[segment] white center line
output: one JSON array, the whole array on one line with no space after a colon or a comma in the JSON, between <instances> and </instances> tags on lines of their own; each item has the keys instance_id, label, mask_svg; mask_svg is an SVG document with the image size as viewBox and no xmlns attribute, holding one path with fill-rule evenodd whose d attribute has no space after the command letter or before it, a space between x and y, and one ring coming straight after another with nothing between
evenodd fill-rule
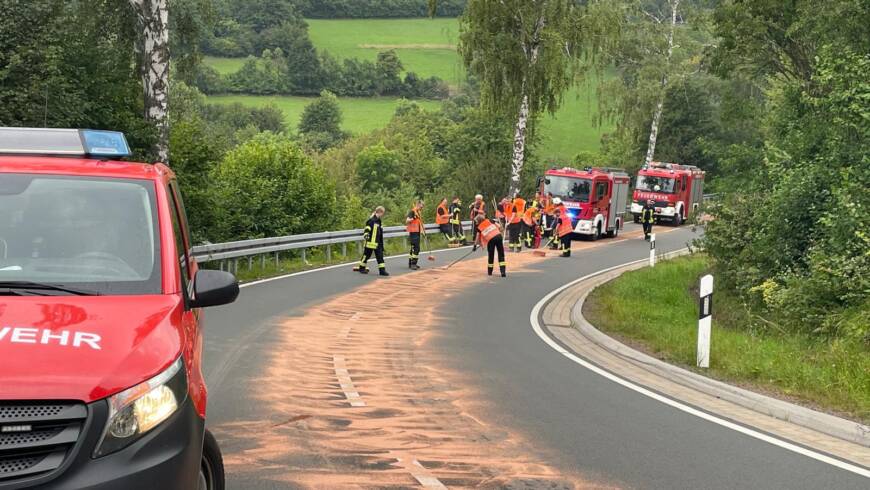
<instances>
[{"instance_id":1,"label":"white center line","mask_svg":"<svg viewBox=\"0 0 870 490\"><path fill-rule=\"evenodd\" d=\"M365 407L366 405L357 391L354 386L346 366L346 359L342 356L334 356L333 359L335 372L340 386L346 398L350 403L352 407Z\"/></svg>"}]
</instances>

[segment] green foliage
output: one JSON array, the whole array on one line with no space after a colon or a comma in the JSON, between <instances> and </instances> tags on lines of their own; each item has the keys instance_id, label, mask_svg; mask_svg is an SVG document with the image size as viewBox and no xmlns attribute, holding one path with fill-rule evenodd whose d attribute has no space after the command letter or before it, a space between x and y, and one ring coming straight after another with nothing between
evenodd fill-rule
<instances>
[{"instance_id":1,"label":"green foliage","mask_svg":"<svg viewBox=\"0 0 870 490\"><path fill-rule=\"evenodd\" d=\"M303 112L298 129L307 146L318 151L322 151L338 144L348 136L341 128L342 116L337 97L328 91L324 91L317 100L306 106Z\"/></svg>"},{"instance_id":2,"label":"green foliage","mask_svg":"<svg viewBox=\"0 0 870 490\"><path fill-rule=\"evenodd\" d=\"M401 183L399 175L400 165L398 152L387 149L382 142L377 145L368 147L362 150L356 157L356 171L361 183L362 192L369 192L388 191L397 189Z\"/></svg>"},{"instance_id":3,"label":"green foliage","mask_svg":"<svg viewBox=\"0 0 870 490\"><path fill-rule=\"evenodd\" d=\"M843 46L824 46L814 57L813 76L807 81L773 80L765 123L767 132L764 166L750 185L752 194L731 196L715 213L717 218L708 227L706 243L723 278L761 312L784 321L787 328L870 341L870 328L859 321L864 318L870 292L866 271L870 269L870 204L866 190L870 184L870 114L866 100L870 100L870 86L865 75L870 66L870 59Z\"/></svg>"},{"instance_id":4,"label":"green foliage","mask_svg":"<svg viewBox=\"0 0 870 490\"><path fill-rule=\"evenodd\" d=\"M223 240L277 236L326 230L334 227L336 220L336 198L333 185L321 169L314 165L295 143L282 136L269 133L261 133L229 152L211 174L216 205L214 226L216 238Z\"/></svg>"},{"instance_id":5,"label":"green foliage","mask_svg":"<svg viewBox=\"0 0 870 490\"><path fill-rule=\"evenodd\" d=\"M135 39L135 24L128 2L119 0L101 0L87 3L58 0L0 0L0 120L0 126L75 127L118 130L125 132L138 158L151 159L148 151L156 137L153 128L144 122L141 81L133 48Z\"/></svg>"}]
</instances>

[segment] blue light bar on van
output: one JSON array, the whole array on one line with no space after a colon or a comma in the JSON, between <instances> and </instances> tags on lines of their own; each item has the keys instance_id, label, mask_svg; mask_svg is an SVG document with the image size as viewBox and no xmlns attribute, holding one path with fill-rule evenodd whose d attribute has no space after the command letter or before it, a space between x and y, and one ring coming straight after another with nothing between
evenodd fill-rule
<instances>
[{"instance_id":1,"label":"blue light bar on van","mask_svg":"<svg viewBox=\"0 0 870 490\"><path fill-rule=\"evenodd\" d=\"M79 131L87 155L98 156L126 157L131 155L130 149L123 133L112 131L81 130Z\"/></svg>"},{"instance_id":2,"label":"blue light bar on van","mask_svg":"<svg viewBox=\"0 0 870 490\"><path fill-rule=\"evenodd\" d=\"M45 155L84 156L121 158L131 156L131 151L123 133L112 131L41 128L5 128L0 128L0 154Z\"/></svg>"}]
</instances>

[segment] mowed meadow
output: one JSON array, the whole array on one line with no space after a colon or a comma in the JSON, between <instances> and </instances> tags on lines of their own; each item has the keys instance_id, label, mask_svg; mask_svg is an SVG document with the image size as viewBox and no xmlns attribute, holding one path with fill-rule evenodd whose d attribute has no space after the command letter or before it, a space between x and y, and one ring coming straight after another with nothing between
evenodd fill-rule
<instances>
[{"instance_id":1,"label":"mowed meadow","mask_svg":"<svg viewBox=\"0 0 870 490\"><path fill-rule=\"evenodd\" d=\"M459 36L459 23L457 19L308 19L310 37L318 50L327 52L338 59L351 58L375 60L379 51L395 49L407 72L414 72L421 77L438 76L456 90L464 83L465 71L462 61L456 50ZM610 127L599 127L594 121L597 108L597 82L593 79L580 84L565 95L563 105L556 114L542 117L539 128L540 145L537 149L539 156L546 161L570 162L578 151L598 151L602 134L609 131ZM343 125L345 130L357 134L380 128L388 122L399 102L398 98L378 97L356 98L344 97L339 99L344 118ZM314 99L310 97L229 95L209 97L212 101L220 103L238 102L251 106L276 105L286 114L288 125L294 130L304 107ZM207 57L204 61L222 73L236 72L244 63L244 58L223 58ZM417 104L427 109L438 109L440 101L416 100Z\"/></svg>"}]
</instances>

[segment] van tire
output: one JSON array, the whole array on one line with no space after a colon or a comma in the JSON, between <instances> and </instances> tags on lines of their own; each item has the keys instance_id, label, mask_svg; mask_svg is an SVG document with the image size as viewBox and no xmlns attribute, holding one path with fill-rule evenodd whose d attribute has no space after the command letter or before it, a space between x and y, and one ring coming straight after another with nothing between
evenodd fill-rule
<instances>
[{"instance_id":1,"label":"van tire","mask_svg":"<svg viewBox=\"0 0 870 490\"><path fill-rule=\"evenodd\" d=\"M200 471L199 490L225 490L225 474L223 461L219 446L215 438L210 431L206 430L203 443L202 459Z\"/></svg>"}]
</instances>

